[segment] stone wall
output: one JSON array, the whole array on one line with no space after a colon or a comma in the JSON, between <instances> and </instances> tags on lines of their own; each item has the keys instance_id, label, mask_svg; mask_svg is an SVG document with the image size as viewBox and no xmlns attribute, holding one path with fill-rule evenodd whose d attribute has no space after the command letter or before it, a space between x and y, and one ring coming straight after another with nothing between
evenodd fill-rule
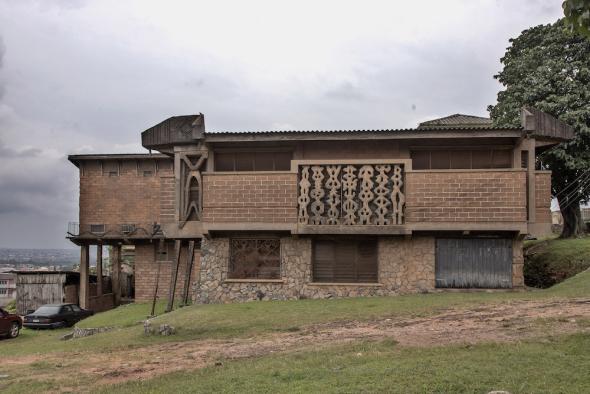
<instances>
[{"instance_id":1,"label":"stone wall","mask_svg":"<svg viewBox=\"0 0 590 394\"><path fill-rule=\"evenodd\" d=\"M512 284L513 288L520 288L524 287L524 275L523 270L524 264L523 243L523 239L515 239L513 242L513 261Z\"/></svg>"},{"instance_id":2,"label":"stone wall","mask_svg":"<svg viewBox=\"0 0 590 394\"><path fill-rule=\"evenodd\" d=\"M379 283L373 284L325 284L311 283L312 273L312 239L284 237L281 241L282 262L281 267L283 279L275 281L227 280L229 254L229 238L203 239L199 280L194 284L197 303L216 303L249 301L258 299L273 300L389 295L432 291L435 285L434 268L434 237L415 237L411 239L399 238L381 238L378 245Z\"/></svg>"}]
</instances>

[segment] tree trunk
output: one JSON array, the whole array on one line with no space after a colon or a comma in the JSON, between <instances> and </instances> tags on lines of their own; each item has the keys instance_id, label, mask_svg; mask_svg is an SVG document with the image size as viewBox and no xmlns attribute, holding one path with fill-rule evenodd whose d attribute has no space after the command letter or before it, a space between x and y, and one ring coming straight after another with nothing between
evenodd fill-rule
<instances>
[{"instance_id":1,"label":"tree trunk","mask_svg":"<svg viewBox=\"0 0 590 394\"><path fill-rule=\"evenodd\" d=\"M570 238L579 236L583 234L584 230L583 222L579 205L579 201L574 202L565 200L566 201L559 201L560 205L565 208L560 210L563 218L563 228L561 233L560 238Z\"/></svg>"}]
</instances>

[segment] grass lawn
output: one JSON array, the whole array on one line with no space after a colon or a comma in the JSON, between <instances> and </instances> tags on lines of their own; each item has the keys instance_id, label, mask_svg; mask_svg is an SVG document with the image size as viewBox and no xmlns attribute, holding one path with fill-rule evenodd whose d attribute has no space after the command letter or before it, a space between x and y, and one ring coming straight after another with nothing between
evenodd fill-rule
<instances>
[{"instance_id":1,"label":"grass lawn","mask_svg":"<svg viewBox=\"0 0 590 394\"><path fill-rule=\"evenodd\" d=\"M130 304L92 317L81 322L78 326L85 327L113 326L114 331L71 341L60 341L59 337L69 330L39 331L24 329L18 339L0 341L0 352L4 355L42 354L52 352L108 351L114 349L141 347L158 342L216 338L246 337L281 331L292 331L310 324L350 320L366 320L396 316L423 316L453 307L464 307L476 304L506 302L512 300L556 298L585 297L590 296L590 271L586 271L550 289L521 292L435 293L390 297L356 298L323 300L269 301L219 305L197 305L182 308L155 318L155 324L167 323L176 327L177 334L170 337L145 337L141 322L150 312L150 304ZM157 311L163 311L164 303L160 302Z\"/></svg>"},{"instance_id":2,"label":"grass lawn","mask_svg":"<svg viewBox=\"0 0 590 394\"><path fill-rule=\"evenodd\" d=\"M525 281L528 285L538 287L548 287L553 285L580 272L590 268L590 236L585 238L563 239L553 239L529 241L525 242L525 252L528 256L525 263Z\"/></svg>"},{"instance_id":3,"label":"grass lawn","mask_svg":"<svg viewBox=\"0 0 590 394\"><path fill-rule=\"evenodd\" d=\"M514 393L590 393L590 334L579 334L570 336L546 339L541 341L504 344L486 344L471 346L451 346L419 349L413 348L400 348L392 341L339 346L311 351L269 356L241 361L233 361L196 371L169 374L146 381L137 381L109 387L103 392L108 393L214 392L233 393L259 392L264 393L293 392L299 393L318 392L379 392L412 393L436 392L441 393L462 392L485 393L494 390L504 390Z\"/></svg>"}]
</instances>

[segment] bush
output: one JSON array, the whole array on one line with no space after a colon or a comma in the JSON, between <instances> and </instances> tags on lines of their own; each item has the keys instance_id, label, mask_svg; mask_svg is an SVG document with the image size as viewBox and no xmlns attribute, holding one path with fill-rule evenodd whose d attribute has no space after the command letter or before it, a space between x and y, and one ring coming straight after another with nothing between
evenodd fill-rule
<instances>
[{"instance_id":1,"label":"bush","mask_svg":"<svg viewBox=\"0 0 590 394\"><path fill-rule=\"evenodd\" d=\"M578 239L556 239L532 243L525 246L524 255L525 255L524 272L525 285L532 287L545 288L550 287L587 269L590 268L590 238L582 238Z\"/></svg>"},{"instance_id":2,"label":"bush","mask_svg":"<svg viewBox=\"0 0 590 394\"><path fill-rule=\"evenodd\" d=\"M12 313L16 313L16 301L14 300L12 301L10 301L4 308L7 312Z\"/></svg>"}]
</instances>

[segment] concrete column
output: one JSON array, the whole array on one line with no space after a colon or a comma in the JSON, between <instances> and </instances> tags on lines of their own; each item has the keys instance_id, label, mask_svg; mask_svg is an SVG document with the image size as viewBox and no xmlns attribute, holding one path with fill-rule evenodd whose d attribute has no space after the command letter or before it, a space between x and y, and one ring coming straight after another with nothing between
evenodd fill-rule
<instances>
[{"instance_id":1,"label":"concrete column","mask_svg":"<svg viewBox=\"0 0 590 394\"><path fill-rule=\"evenodd\" d=\"M111 258L112 266L111 273L111 277L112 287L115 305L120 305L121 295L120 273L121 269L121 249L120 245L116 245L111 248L112 253Z\"/></svg>"},{"instance_id":2,"label":"concrete column","mask_svg":"<svg viewBox=\"0 0 590 394\"><path fill-rule=\"evenodd\" d=\"M527 173L528 195L527 197L528 201L528 223L535 223L536 221L535 188L536 188L535 173L535 161L536 157L535 146L535 139L527 139L528 145L528 164Z\"/></svg>"},{"instance_id":3,"label":"concrete column","mask_svg":"<svg viewBox=\"0 0 590 394\"><path fill-rule=\"evenodd\" d=\"M79 291L79 306L84 309L89 308L89 297L90 293L89 288L89 245L82 245L81 248L80 264L79 269L80 276Z\"/></svg>"},{"instance_id":4,"label":"concrete column","mask_svg":"<svg viewBox=\"0 0 590 394\"><path fill-rule=\"evenodd\" d=\"M97 256L96 267L97 283L96 290L97 296L102 296L103 294L103 288L102 277L103 273L102 266L102 245L98 243L97 248Z\"/></svg>"}]
</instances>

